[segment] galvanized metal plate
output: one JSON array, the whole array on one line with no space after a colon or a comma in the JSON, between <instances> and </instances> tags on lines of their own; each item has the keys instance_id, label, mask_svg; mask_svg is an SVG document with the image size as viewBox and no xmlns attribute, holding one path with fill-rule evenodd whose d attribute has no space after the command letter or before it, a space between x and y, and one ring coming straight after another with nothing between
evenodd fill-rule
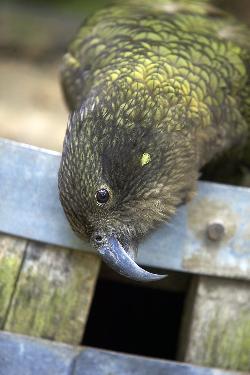
<instances>
[{"instance_id":1,"label":"galvanized metal plate","mask_svg":"<svg viewBox=\"0 0 250 375\"><path fill-rule=\"evenodd\" d=\"M156 231L140 246L138 261L141 265L164 269L168 269L207 275L215 275L235 278L250 279L250 189L204 182L200 182L197 196L189 204L179 207L176 214L169 224L164 225ZM79 240L71 229L65 217L59 201L57 183L57 174L61 156L57 153L5 140L0 140L0 231L6 233L61 246L92 251L88 241ZM223 224L224 233L219 233L219 240L209 239L207 228L212 223ZM210 231L209 235L214 238L214 232Z\"/></svg>"},{"instance_id":2,"label":"galvanized metal plate","mask_svg":"<svg viewBox=\"0 0 250 375\"><path fill-rule=\"evenodd\" d=\"M9 333L0 332L0 375L86 375L109 375L113 374L126 375L165 375L169 374L174 375L236 375L236 372L226 371L206 368L180 363L123 354L90 348L83 348L66 345Z\"/></svg>"}]
</instances>

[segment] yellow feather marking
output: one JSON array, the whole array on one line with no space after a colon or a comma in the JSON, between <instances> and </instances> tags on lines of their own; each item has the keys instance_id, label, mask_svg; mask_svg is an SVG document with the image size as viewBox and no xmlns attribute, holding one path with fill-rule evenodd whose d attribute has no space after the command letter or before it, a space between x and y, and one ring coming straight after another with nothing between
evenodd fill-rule
<instances>
[{"instance_id":1,"label":"yellow feather marking","mask_svg":"<svg viewBox=\"0 0 250 375\"><path fill-rule=\"evenodd\" d=\"M113 72L112 72L110 76L112 81L114 81L118 78L119 74L119 73L115 71Z\"/></svg>"},{"instance_id":2,"label":"yellow feather marking","mask_svg":"<svg viewBox=\"0 0 250 375\"><path fill-rule=\"evenodd\" d=\"M73 67L77 68L80 67L80 63L79 62L72 54L68 53L65 56L65 58L68 64Z\"/></svg>"},{"instance_id":3,"label":"yellow feather marking","mask_svg":"<svg viewBox=\"0 0 250 375\"><path fill-rule=\"evenodd\" d=\"M151 157L149 153L143 153L140 160L141 166L147 165L151 160Z\"/></svg>"}]
</instances>

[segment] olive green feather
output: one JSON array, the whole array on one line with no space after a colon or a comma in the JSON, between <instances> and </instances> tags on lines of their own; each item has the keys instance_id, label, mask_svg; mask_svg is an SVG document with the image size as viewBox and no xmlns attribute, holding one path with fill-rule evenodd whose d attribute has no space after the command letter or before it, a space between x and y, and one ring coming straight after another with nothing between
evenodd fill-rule
<instances>
[{"instance_id":1,"label":"olive green feather","mask_svg":"<svg viewBox=\"0 0 250 375\"><path fill-rule=\"evenodd\" d=\"M155 126L162 127L167 131L200 131L199 145L203 150L209 137L209 149L214 141L215 150L201 152L201 164L211 158L217 150L217 144L220 140L219 150L237 142L245 134L250 118L250 100L249 77L250 55L250 33L246 26L205 4L185 1L155 1L152 6L149 2L109 8L100 11L86 22L70 46L69 51L64 58L64 66L62 72L62 80L66 97L71 109L81 105L85 98L97 91L96 102L102 94L102 87L109 91L110 99L113 91L120 97L120 106L124 111L128 107L130 117L136 117L142 103L146 103L146 111L154 112ZM117 117L122 121L122 117L117 113ZM227 137L222 136L227 131Z\"/></svg>"},{"instance_id":2,"label":"olive green feather","mask_svg":"<svg viewBox=\"0 0 250 375\"><path fill-rule=\"evenodd\" d=\"M168 219L174 212L177 205L194 192L200 168L216 156L232 148L245 143L248 138L250 121L250 31L246 26L206 2L183 1L134 1L104 9L89 18L80 29L65 54L62 69L62 83L66 100L72 113L66 135L59 179L59 185L62 203L73 228L79 233L87 232L90 236L100 225L105 233L115 232L123 244L124 236L132 240L139 240L160 221ZM95 191L106 186L110 193L110 201L105 205L97 205Z\"/></svg>"}]
</instances>

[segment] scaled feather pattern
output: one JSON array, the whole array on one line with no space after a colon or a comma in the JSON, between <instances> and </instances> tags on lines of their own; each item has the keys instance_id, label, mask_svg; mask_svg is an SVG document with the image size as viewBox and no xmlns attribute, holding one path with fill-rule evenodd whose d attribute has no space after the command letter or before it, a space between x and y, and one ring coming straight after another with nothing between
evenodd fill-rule
<instances>
[{"instance_id":1,"label":"scaled feather pattern","mask_svg":"<svg viewBox=\"0 0 250 375\"><path fill-rule=\"evenodd\" d=\"M59 187L62 204L73 229L80 235L86 234L92 238L94 233L101 233L104 240L108 236L115 236L129 254L131 246L135 248L140 240L160 222L168 220L174 213L177 205L194 195L200 168L218 155L240 144L244 144L248 140L250 117L250 33L248 27L206 2L168 1L138 1L110 7L100 11L85 21L64 56L61 76L64 93L71 113L65 138L62 160L59 175ZM103 205L96 202L96 192L105 188L109 193L109 201Z\"/></svg>"}]
</instances>

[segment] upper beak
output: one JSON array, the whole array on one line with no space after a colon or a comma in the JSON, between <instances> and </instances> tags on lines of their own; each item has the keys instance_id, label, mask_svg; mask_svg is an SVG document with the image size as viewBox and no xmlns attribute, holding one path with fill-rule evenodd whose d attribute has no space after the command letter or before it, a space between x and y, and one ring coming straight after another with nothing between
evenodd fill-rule
<instances>
[{"instance_id":1,"label":"upper beak","mask_svg":"<svg viewBox=\"0 0 250 375\"><path fill-rule=\"evenodd\" d=\"M138 281L143 281L147 282L159 280L167 276L168 275L162 275L151 273L145 270L138 266L135 262L129 255L133 250L129 248L127 252L114 234L106 237L102 237L100 243L94 240L97 251L106 264L117 272L131 279ZM95 239L99 238L95 235Z\"/></svg>"}]
</instances>

